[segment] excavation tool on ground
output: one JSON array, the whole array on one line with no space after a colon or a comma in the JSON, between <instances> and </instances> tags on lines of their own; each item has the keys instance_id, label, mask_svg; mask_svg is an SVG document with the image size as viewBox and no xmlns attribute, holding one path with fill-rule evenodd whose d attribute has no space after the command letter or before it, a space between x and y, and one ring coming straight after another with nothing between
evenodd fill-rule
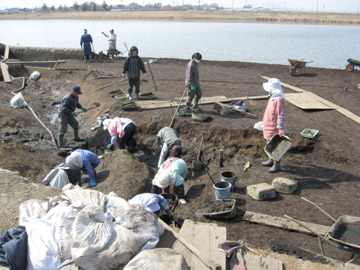
<instances>
[{"instance_id":1,"label":"excavation tool on ground","mask_svg":"<svg viewBox=\"0 0 360 270\"><path fill-rule=\"evenodd\" d=\"M155 91L159 90L157 88L157 87L153 74L151 69L149 61L147 63L151 76L155 87Z\"/></svg>"},{"instance_id":2,"label":"excavation tool on ground","mask_svg":"<svg viewBox=\"0 0 360 270\"><path fill-rule=\"evenodd\" d=\"M333 246L352 253L352 259L348 262L352 262L360 258L360 217L345 215L340 216L337 220L313 202L301 196L301 199L311 204L320 210L324 214L331 219L334 223L330 228L328 232L324 235L320 235L312 231L309 227L305 225L300 221L294 219L294 218L284 215L285 218L289 219L310 231L318 236L320 249L323 256L325 255L323 250L322 243L325 241Z\"/></svg>"},{"instance_id":3,"label":"excavation tool on ground","mask_svg":"<svg viewBox=\"0 0 360 270\"><path fill-rule=\"evenodd\" d=\"M202 169L202 165L203 165L201 161L200 160L201 152L204 136L204 132L202 132L201 135L201 140L199 148L199 150L196 160L193 160L193 171L201 171Z\"/></svg>"}]
</instances>

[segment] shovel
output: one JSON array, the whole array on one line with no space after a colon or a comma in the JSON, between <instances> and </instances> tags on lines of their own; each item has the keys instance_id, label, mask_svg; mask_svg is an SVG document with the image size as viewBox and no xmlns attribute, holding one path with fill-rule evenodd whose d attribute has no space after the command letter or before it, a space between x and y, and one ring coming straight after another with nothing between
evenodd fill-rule
<instances>
[{"instance_id":1,"label":"shovel","mask_svg":"<svg viewBox=\"0 0 360 270\"><path fill-rule=\"evenodd\" d=\"M193 171L201 171L202 167L202 162L200 160L201 151L203 142L203 133L200 135L202 136L200 146L198 155L196 160L193 161Z\"/></svg>"},{"instance_id":2,"label":"shovel","mask_svg":"<svg viewBox=\"0 0 360 270\"><path fill-rule=\"evenodd\" d=\"M101 104L97 102L95 102L92 104L91 105L87 110L88 111L95 108L99 107ZM79 114L83 112L82 110L81 112L77 113Z\"/></svg>"}]
</instances>

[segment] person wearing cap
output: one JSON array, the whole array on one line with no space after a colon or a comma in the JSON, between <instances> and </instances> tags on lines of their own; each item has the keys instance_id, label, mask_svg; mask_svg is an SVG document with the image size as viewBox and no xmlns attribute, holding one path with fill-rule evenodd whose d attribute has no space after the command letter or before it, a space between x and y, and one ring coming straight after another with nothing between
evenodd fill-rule
<instances>
[{"instance_id":1,"label":"person wearing cap","mask_svg":"<svg viewBox=\"0 0 360 270\"><path fill-rule=\"evenodd\" d=\"M133 88L135 85L136 100L140 99L139 95L140 91L140 71L142 71L144 75L145 78L146 76L146 70L144 64L142 60L139 56L138 53L138 49L135 45L130 48L130 52L129 55L126 59L123 66L122 77L124 78L126 73L127 73L128 79L128 88L129 100L132 100L132 94Z\"/></svg>"},{"instance_id":2,"label":"person wearing cap","mask_svg":"<svg viewBox=\"0 0 360 270\"><path fill-rule=\"evenodd\" d=\"M125 149L125 145L128 145L131 139L134 134L136 129L136 125L135 124L131 119L125 118L116 117L112 119L105 119L103 122L103 129L108 131L111 137L111 139L110 143L107 148L110 150L114 150L115 143L118 142L118 145L119 149Z\"/></svg>"},{"instance_id":3,"label":"person wearing cap","mask_svg":"<svg viewBox=\"0 0 360 270\"><path fill-rule=\"evenodd\" d=\"M109 34L107 34L103 32L101 33L106 37L110 39L108 39L109 43L109 47L108 52L115 52L117 51L116 46L116 41L117 37L116 34L115 34L113 29L112 28L109 32Z\"/></svg>"},{"instance_id":4,"label":"person wearing cap","mask_svg":"<svg viewBox=\"0 0 360 270\"><path fill-rule=\"evenodd\" d=\"M87 150L79 149L77 149L71 153L65 160L65 164L71 164L76 166L84 172L88 174L90 178L90 182L89 187L97 186L96 185L95 177L96 173L95 168L100 164L100 160L95 153L92 152Z\"/></svg>"},{"instance_id":5,"label":"person wearing cap","mask_svg":"<svg viewBox=\"0 0 360 270\"><path fill-rule=\"evenodd\" d=\"M172 213L166 200L163 196L159 194L149 193L143 193L135 196L129 200L129 204L138 204L143 205L146 209L147 211L158 214L161 210L165 211L165 212L168 216L173 217L173 213Z\"/></svg>"},{"instance_id":6,"label":"person wearing cap","mask_svg":"<svg viewBox=\"0 0 360 270\"><path fill-rule=\"evenodd\" d=\"M267 83L263 83L263 89L269 93L269 99L268 104L263 117L263 136L267 142L276 134L283 136L285 133L285 103L284 99L285 97L282 89L280 80L276 78L271 78ZM269 170L270 173L274 173L280 171L280 161L275 161L270 158L265 162L261 162L263 166L272 166Z\"/></svg>"},{"instance_id":7,"label":"person wearing cap","mask_svg":"<svg viewBox=\"0 0 360 270\"><path fill-rule=\"evenodd\" d=\"M87 33L87 29L84 29L84 33L81 37L80 42L81 47L83 48L84 62L88 61L86 60L88 59L91 61L93 61L92 54L91 45L93 44L93 40L90 34Z\"/></svg>"},{"instance_id":8,"label":"person wearing cap","mask_svg":"<svg viewBox=\"0 0 360 270\"><path fill-rule=\"evenodd\" d=\"M60 124L58 141L59 143L59 147L64 147L64 137L67 131L68 124L72 127L74 131L74 141L83 141L79 136L79 128L78 121L74 118L78 115L75 113L75 109L78 108L85 112L88 110L80 104L79 101L78 95L82 94L80 86L74 85L71 92L67 94L62 98L59 108L59 114Z\"/></svg>"},{"instance_id":9,"label":"person wearing cap","mask_svg":"<svg viewBox=\"0 0 360 270\"><path fill-rule=\"evenodd\" d=\"M170 149L175 145L180 145L181 149L183 147L182 142L182 141L179 137L177 131L172 128L168 127L163 127L165 128L160 129L158 133L157 134L158 139L158 143L161 147L161 152L159 158L158 164L158 168L160 168L161 164L164 162L167 157L169 150Z\"/></svg>"},{"instance_id":10,"label":"person wearing cap","mask_svg":"<svg viewBox=\"0 0 360 270\"><path fill-rule=\"evenodd\" d=\"M152 187L151 192L158 194L163 193L167 193L170 191L170 187L173 187L174 193L178 196L180 204L186 204L185 195L184 184L188 171L187 165L185 161L181 158L182 150L180 145L174 145L169 151L169 157L160 167L157 173L152 181Z\"/></svg>"},{"instance_id":11,"label":"person wearing cap","mask_svg":"<svg viewBox=\"0 0 360 270\"><path fill-rule=\"evenodd\" d=\"M197 52L192 55L192 58L187 65L186 72L186 78L185 82L188 96L185 109L186 108L187 112L192 112L191 108L190 107L192 102L195 96L195 100L194 109L198 111L200 111L201 110L198 104L202 96L202 92L200 87L199 76L199 70L198 66L202 58L201 54Z\"/></svg>"}]
</instances>

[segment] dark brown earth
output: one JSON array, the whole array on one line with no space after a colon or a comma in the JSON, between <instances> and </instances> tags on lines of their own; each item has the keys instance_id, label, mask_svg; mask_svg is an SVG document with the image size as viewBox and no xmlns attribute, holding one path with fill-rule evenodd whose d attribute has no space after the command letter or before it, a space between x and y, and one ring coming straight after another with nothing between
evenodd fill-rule
<instances>
[{"instance_id":1,"label":"dark brown earth","mask_svg":"<svg viewBox=\"0 0 360 270\"><path fill-rule=\"evenodd\" d=\"M244 101L249 111L258 117L245 116L240 113L222 116L213 109L213 105L202 106L204 113L214 117L210 122L193 122L190 117L176 118L175 127L188 150L184 158L190 168L198 152L201 132L205 132L201 161L208 164L210 173L216 181L220 181L220 174L224 171L233 171L238 177L232 198L237 200L238 213L235 220L217 223L226 226L229 240L243 239L252 246L265 249L271 239L278 239L315 252L319 252L317 237L241 221L242 213L246 210L280 217L286 214L300 220L330 226L333 222L312 206L301 200L301 195L315 202L336 218L343 215L359 216L360 160L360 125L335 111L304 111L286 102L286 134L293 139L293 146L282 160L282 171L272 175L260 163L267 158L264 152L265 141L260 131L254 130L253 125L261 119L268 100ZM22 92L26 101L57 137L58 123L50 124L51 117L58 110L51 103L60 101L75 83L81 85L84 94L80 96L80 102L89 109L96 101L102 105L79 115L80 134L88 139L88 148L101 155L110 139L108 133L102 130L89 131L98 116L108 111L111 117L124 116L134 120L138 128L135 138L137 145L133 154L119 150L105 157L98 169L98 185L95 189L105 192L115 191L126 199L140 192L149 192L152 178L155 173L159 151L156 141L156 134L159 129L169 125L175 108L127 112L121 111L121 104L125 102L113 99L108 93L119 88L126 90L126 81L97 91L95 90L118 80L122 70L123 60L98 60L93 63L84 63L80 60L68 59L55 70L42 75L38 81L27 80L27 86ZM0 174L2 188L0 202L3 209L0 224L0 232L17 225L17 207L23 201L30 198L44 199L48 196L54 196L54 192L42 186L41 181L46 174L63 159L52 145L50 136L27 110L10 108L9 102L12 96L11 92L21 86L21 80L16 80L11 84L0 82L1 103L0 112L0 168L15 171L30 181L9 178L9 174ZM284 82L313 92L322 97L360 116L359 73L340 70L323 69L307 67L305 75L297 77L290 76L288 66L233 62L214 62L203 60L200 65L200 79L204 97L219 96L236 97L265 95L262 85L261 75L278 78ZM182 96L184 89L185 68L187 61L175 59L160 59L151 66L159 91L155 91L149 71L147 78L141 82L141 93L153 91L156 97L164 99ZM174 211L178 216L204 222L217 222L196 215L196 210L205 207L215 198L211 181L205 172L197 172L193 175L190 169L186 184L187 205L178 206ZM277 198L269 201L256 201L244 194L247 185L265 182L271 184L272 179L279 176L298 180L300 188L294 195L277 194ZM351 254L325 244L326 255L345 261L349 259ZM313 140L302 138L299 133L306 127L320 130L318 137ZM225 151L224 168L219 168L219 151L222 147ZM27 76L21 67L13 76ZM70 127L66 137L69 144L73 144ZM244 173L243 168L248 160L252 166ZM118 78L94 79L99 76L116 76ZM284 87L285 94L294 92ZM44 60L38 56L35 60Z\"/></svg>"}]
</instances>

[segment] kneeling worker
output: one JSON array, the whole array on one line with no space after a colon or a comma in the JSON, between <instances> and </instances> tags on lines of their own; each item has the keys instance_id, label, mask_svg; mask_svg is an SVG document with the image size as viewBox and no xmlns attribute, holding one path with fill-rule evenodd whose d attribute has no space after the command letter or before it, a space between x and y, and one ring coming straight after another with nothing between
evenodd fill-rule
<instances>
[{"instance_id":1,"label":"kneeling worker","mask_svg":"<svg viewBox=\"0 0 360 270\"><path fill-rule=\"evenodd\" d=\"M156 214L157 214L161 211L159 210L164 210L169 217L173 217L173 214L169 208L169 206L165 198L162 196L158 194L148 193L143 193L135 196L129 200L129 204L140 204L144 206L147 210Z\"/></svg>"},{"instance_id":2,"label":"kneeling worker","mask_svg":"<svg viewBox=\"0 0 360 270\"><path fill-rule=\"evenodd\" d=\"M181 149L183 147L182 142L178 135L177 131L172 128L168 127L163 127L165 128L160 129L158 133L157 132L158 142L160 146L161 144L161 151L158 163L158 168L160 168L161 164L164 162L168 155L169 149L170 149L175 145L179 145Z\"/></svg>"},{"instance_id":3,"label":"kneeling worker","mask_svg":"<svg viewBox=\"0 0 360 270\"><path fill-rule=\"evenodd\" d=\"M114 150L115 143L118 142L118 145L119 149L125 149L125 145L128 145L129 142L135 132L136 128L136 127L135 123L131 120L127 118L124 118L116 117L113 119L105 119L103 122L103 128L104 130L108 130L111 137L111 141L107 148L110 150Z\"/></svg>"},{"instance_id":4,"label":"kneeling worker","mask_svg":"<svg viewBox=\"0 0 360 270\"><path fill-rule=\"evenodd\" d=\"M160 167L152 182L152 188L151 192L158 194L162 193L166 193L170 191L170 186L174 186L174 192L179 198L179 204L186 204L185 195L184 184L188 171L188 169L185 161L180 158L182 151L180 145L174 145L169 152L169 157Z\"/></svg>"},{"instance_id":5,"label":"kneeling worker","mask_svg":"<svg viewBox=\"0 0 360 270\"><path fill-rule=\"evenodd\" d=\"M82 171L88 174L90 178L90 182L89 187L97 186L96 185L95 177L96 173L95 168L100 164L100 160L95 153L92 152L87 150L79 149L77 149L71 153L65 160L65 163L70 163L74 164L76 163ZM76 161L71 161L74 159Z\"/></svg>"}]
</instances>

